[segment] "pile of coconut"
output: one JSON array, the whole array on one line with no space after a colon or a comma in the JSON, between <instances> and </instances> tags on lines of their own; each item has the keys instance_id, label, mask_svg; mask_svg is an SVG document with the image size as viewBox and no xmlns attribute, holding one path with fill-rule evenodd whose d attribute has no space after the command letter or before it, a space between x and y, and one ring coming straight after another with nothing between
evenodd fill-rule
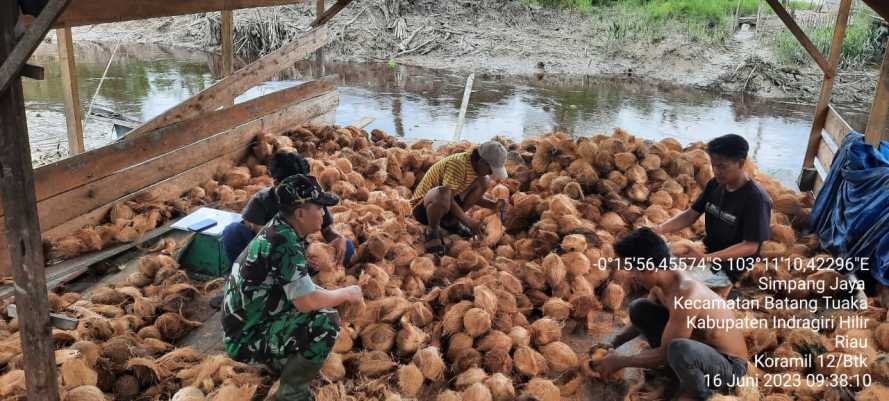
<instances>
[{"instance_id":1,"label":"pile of coconut","mask_svg":"<svg viewBox=\"0 0 889 401\"><path fill-rule=\"evenodd\" d=\"M609 259L615 257L611 244L630 229L658 224L687 208L713 174L703 144L682 145L675 140L645 141L621 130L577 139L559 133L515 143L502 140L510 151L509 178L496 183L487 195L509 201L505 218L479 207L470 213L485 224L479 239L446 238L448 253L440 258L423 252L423 228L409 215L412 188L434 162L447 154L472 148L468 142L434 148L429 140L409 145L376 129L369 134L353 127L303 126L281 136L260 135L244 165L226 172L163 207L173 210L204 203L237 210L251 194L270 181L265 164L273 151L292 148L310 159L312 173L327 188L343 198L333 209L336 230L359 243L355 270L346 271L334 263L333 248L315 240L307 251L319 284L329 288L358 284L363 288L366 304L341 310L342 329L315 389L318 400L411 398L445 400L501 401L523 396L546 401L578 396L584 380L601 380L588 368L605 350L573 349L569 337L585 333L598 339L626 322L625 297L639 289L622 286ZM813 203L812 196L789 190L748 163L748 171L770 195L774 206L771 225L772 240L763 244L763 257L812 259L821 256L815 236L802 234ZM753 330L746 334L753 353L852 353L832 347L830 337L841 333L821 333L792 330ZM872 301L869 330L848 334L871 339L875 381L887 380L889 333L884 307ZM261 382L239 383L225 380L183 381L177 377L149 373L165 391L188 385L206 395L221 388L243 389ZM744 395L745 400L765 396L800 400L826 396L837 390L825 388L768 387ZM781 275L809 280L826 280L828 272L766 269L761 265L741 280L746 284L763 275ZM703 234L703 220L668 238L676 256L701 245L690 240ZM144 204L132 204L133 215L109 216L109 224L117 228L142 215ZM885 388L875 385L852 395L861 399L877 398ZM228 362L226 371L257 375L246 367ZM784 311L738 311L739 315L788 313ZM161 400L172 392L152 393L139 389ZM793 296L812 297L818 294L802 293ZM627 397L639 400L639 392ZM142 287L142 297L151 297Z\"/></svg>"}]
</instances>

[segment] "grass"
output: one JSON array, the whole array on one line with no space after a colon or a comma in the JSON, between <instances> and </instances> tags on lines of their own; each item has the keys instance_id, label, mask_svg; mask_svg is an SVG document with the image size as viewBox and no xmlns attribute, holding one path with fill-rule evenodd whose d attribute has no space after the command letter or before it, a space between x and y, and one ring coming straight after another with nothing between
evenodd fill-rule
<instances>
[{"instance_id":1,"label":"grass","mask_svg":"<svg viewBox=\"0 0 889 401\"><path fill-rule=\"evenodd\" d=\"M871 18L868 12L859 12L851 17L847 27L842 49L841 67L860 66L866 64L879 63L883 49L882 45L889 33L885 28L875 27L871 22ZM785 29L774 37L773 45L779 58L785 63L794 64L803 64L812 62L808 54L791 33ZM802 27L807 35L821 52L827 57L833 35L833 23L815 27Z\"/></svg>"}]
</instances>

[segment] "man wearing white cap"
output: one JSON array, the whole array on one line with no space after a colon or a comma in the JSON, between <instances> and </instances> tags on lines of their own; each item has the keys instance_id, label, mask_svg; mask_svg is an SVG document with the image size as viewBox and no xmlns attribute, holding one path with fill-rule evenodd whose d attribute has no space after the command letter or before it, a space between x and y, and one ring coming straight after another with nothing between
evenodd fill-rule
<instances>
[{"instance_id":1,"label":"man wearing white cap","mask_svg":"<svg viewBox=\"0 0 889 401\"><path fill-rule=\"evenodd\" d=\"M481 231L480 223L465 212L475 205L499 211L505 207L506 202L502 200L496 201L485 198L484 194L493 183L489 175L502 179L507 177L505 166L507 151L501 143L491 140L470 151L453 154L438 161L427 171L414 191L411 201L414 216L419 222L428 226L426 232L426 251L432 253L442 254L446 251L438 227L442 227L465 237L473 236Z\"/></svg>"}]
</instances>

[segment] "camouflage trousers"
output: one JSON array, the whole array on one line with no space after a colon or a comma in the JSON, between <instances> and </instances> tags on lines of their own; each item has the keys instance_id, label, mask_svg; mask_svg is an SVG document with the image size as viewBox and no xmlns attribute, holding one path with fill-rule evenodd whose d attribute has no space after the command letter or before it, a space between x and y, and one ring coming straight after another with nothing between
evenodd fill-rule
<instances>
[{"instance_id":1,"label":"camouflage trousers","mask_svg":"<svg viewBox=\"0 0 889 401\"><path fill-rule=\"evenodd\" d=\"M261 323L253 328L252 334L236 339L225 338L226 349L234 359L248 363L260 363L265 364L276 373L281 371L290 357L299 356L310 362L322 363L330 353L339 333L339 319L336 311L331 309L324 309L309 313L302 313L295 310L278 316L273 320Z\"/></svg>"}]
</instances>

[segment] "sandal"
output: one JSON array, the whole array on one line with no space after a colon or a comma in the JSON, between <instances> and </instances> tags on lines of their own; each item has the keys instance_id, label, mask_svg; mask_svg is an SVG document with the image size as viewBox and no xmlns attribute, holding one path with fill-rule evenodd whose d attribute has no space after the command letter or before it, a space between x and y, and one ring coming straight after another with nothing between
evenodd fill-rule
<instances>
[{"instance_id":1,"label":"sandal","mask_svg":"<svg viewBox=\"0 0 889 401\"><path fill-rule=\"evenodd\" d=\"M430 253L442 256L446 253L446 249L442 240L440 234L437 230L427 230L426 235L425 250Z\"/></svg>"}]
</instances>

